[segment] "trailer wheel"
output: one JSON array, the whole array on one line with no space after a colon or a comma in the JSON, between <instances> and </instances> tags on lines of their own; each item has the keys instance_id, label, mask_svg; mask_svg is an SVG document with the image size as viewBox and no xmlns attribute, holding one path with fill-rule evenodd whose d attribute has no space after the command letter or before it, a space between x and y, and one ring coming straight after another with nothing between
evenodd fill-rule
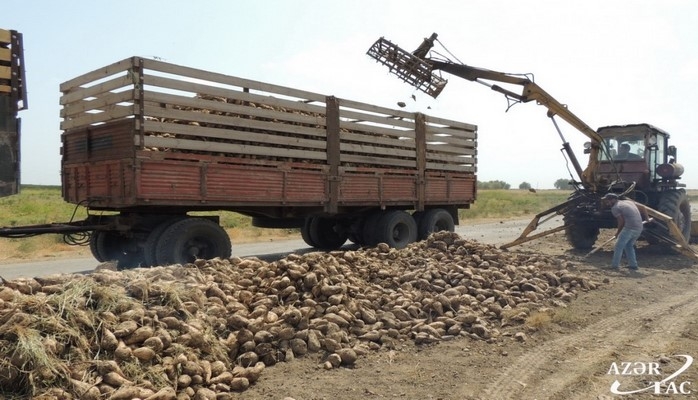
<instances>
[{"instance_id":1,"label":"trailer wheel","mask_svg":"<svg viewBox=\"0 0 698 400\"><path fill-rule=\"evenodd\" d=\"M419 240L423 240L427 239L429 235L435 232L442 231L455 232L455 223L451 214L445 209L438 208L426 211L420 217L418 223L418 236Z\"/></svg>"},{"instance_id":2,"label":"trailer wheel","mask_svg":"<svg viewBox=\"0 0 698 400\"><path fill-rule=\"evenodd\" d=\"M318 217L313 217L310 221L309 228L309 232L312 242L315 243L315 247L325 250L332 250L340 248L347 241L348 235L345 231L339 230L336 229L338 224L336 218Z\"/></svg>"},{"instance_id":3,"label":"trailer wheel","mask_svg":"<svg viewBox=\"0 0 698 400\"><path fill-rule=\"evenodd\" d=\"M103 233L99 231L93 231L90 236L89 243L90 250L93 256L97 261L102 262L107 261L104 256L101 252L102 243L101 242L105 239L100 239L99 236Z\"/></svg>"},{"instance_id":4,"label":"trailer wheel","mask_svg":"<svg viewBox=\"0 0 698 400\"><path fill-rule=\"evenodd\" d=\"M378 243L382 242L387 244L393 248L400 249L417 240L418 232L417 224L410 214L401 210L394 210L384 213L379 219L376 227L375 236Z\"/></svg>"},{"instance_id":5,"label":"trailer wheel","mask_svg":"<svg viewBox=\"0 0 698 400\"><path fill-rule=\"evenodd\" d=\"M361 240L363 241L362 245L370 246L374 246L378 244L379 240L376 234L378 222L384 213L380 211L375 211L367 216L362 222L361 231Z\"/></svg>"},{"instance_id":6,"label":"trailer wheel","mask_svg":"<svg viewBox=\"0 0 698 400\"><path fill-rule=\"evenodd\" d=\"M356 217L350 222L349 228L348 239L353 243L357 245L361 246L365 245L365 242L362 229L363 229L364 217Z\"/></svg>"},{"instance_id":7,"label":"trailer wheel","mask_svg":"<svg viewBox=\"0 0 698 400\"><path fill-rule=\"evenodd\" d=\"M136 239L121 235L117 232L103 231L96 231L91 235L90 242L90 248L94 257L101 262L116 261L118 269L125 269L138 267L145 264L143 250Z\"/></svg>"},{"instance_id":8,"label":"trailer wheel","mask_svg":"<svg viewBox=\"0 0 698 400\"><path fill-rule=\"evenodd\" d=\"M147 266L159 266L157 258L157 246L165 230L175 223L176 223L184 219L184 217L179 217L166 220L155 226L155 227L149 234L144 245L144 259Z\"/></svg>"},{"instance_id":9,"label":"trailer wheel","mask_svg":"<svg viewBox=\"0 0 698 400\"><path fill-rule=\"evenodd\" d=\"M307 244L311 247L318 247L316 243L314 241L312 237L310 232L311 230L310 226L312 221L315 217L306 217L305 221L302 227L301 228L301 234L302 238L306 244Z\"/></svg>"},{"instance_id":10,"label":"trailer wheel","mask_svg":"<svg viewBox=\"0 0 698 400\"><path fill-rule=\"evenodd\" d=\"M211 259L216 257L227 258L231 257L231 244L230 239L225 230L216 223L210 220L201 218L189 218L175 222L165 229L156 245L156 260L159 265L191 263L197 259Z\"/></svg>"}]
</instances>

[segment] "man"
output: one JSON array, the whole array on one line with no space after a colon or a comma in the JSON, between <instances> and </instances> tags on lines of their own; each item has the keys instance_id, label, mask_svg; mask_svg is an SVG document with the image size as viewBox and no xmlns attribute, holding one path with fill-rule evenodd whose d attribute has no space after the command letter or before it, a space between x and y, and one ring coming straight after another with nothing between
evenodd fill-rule
<instances>
[{"instance_id":1,"label":"man","mask_svg":"<svg viewBox=\"0 0 698 400\"><path fill-rule=\"evenodd\" d=\"M617 231L615 235L616 241L611 268L618 270L623 253L625 253L629 266L629 269L634 271L638 269L638 265L634 245L641 234L643 229L643 220L648 219L646 208L629 200L621 200L617 194L613 193L607 193L602 199L606 205L611 207L611 211L613 215L617 220Z\"/></svg>"},{"instance_id":2,"label":"man","mask_svg":"<svg viewBox=\"0 0 698 400\"><path fill-rule=\"evenodd\" d=\"M627 143L622 143L619 147L618 154L613 158L619 160L635 159L639 159L643 158L636 154L630 152L631 146Z\"/></svg>"}]
</instances>

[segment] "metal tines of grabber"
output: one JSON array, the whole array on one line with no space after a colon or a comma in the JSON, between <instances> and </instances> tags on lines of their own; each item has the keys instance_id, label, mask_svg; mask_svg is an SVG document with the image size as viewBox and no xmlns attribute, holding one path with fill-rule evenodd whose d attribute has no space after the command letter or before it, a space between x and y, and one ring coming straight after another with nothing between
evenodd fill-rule
<instances>
[{"instance_id":1,"label":"metal tines of grabber","mask_svg":"<svg viewBox=\"0 0 698 400\"><path fill-rule=\"evenodd\" d=\"M367 52L368 55L389 68L389 71L397 76L402 80L434 98L438 96L445 86L447 82L447 80L433 73L431 65L427 62L411 53L404 50L384 38L379 38L370 48Z\"/></svg>"}]
</instances>

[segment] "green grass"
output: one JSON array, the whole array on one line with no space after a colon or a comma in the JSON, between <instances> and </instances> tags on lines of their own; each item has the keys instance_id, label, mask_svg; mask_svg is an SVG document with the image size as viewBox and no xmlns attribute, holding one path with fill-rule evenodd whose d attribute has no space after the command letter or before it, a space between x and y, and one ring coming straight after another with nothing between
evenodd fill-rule
<instances>
[{"instance_id":1,"label":"green grass","mask_svg":"<svg viewBox=\"0 0 698 400\"><path fill-rule=\"evenodd\" d=\"M20 193L17 195L0 198L0 226L17 226L52 223L53 222L65 222L70 220L71 216L75 209L75 206L67 203L62 200L60 187L56 186L49 186L27 185L21 187ZM80 208L76 215L75 219L82 219L86 216L84 208Z\"/></svg>"},{"instance_id":2,"label":"green grass","mask_svg":"<svg viewBox=\"0 0 698 400\"><path fill-rule=\"evenodd\" d=\"M19 195L0 198L0 227L19 226L69 221L75 211L75 220L83 220L87 211L82 207L77 207L62 200L60 186L23 185ZM524 218L532 216L565 201L571 192L564 190L539 190L535 192L514 189L510 190L479 190L477 199L470 209L460 210L459 215L461 220ZM229 233L233 241L239 243L247 241L285 237L298 234L299 230L255 228L251 226L251 218L234 212L220 212L221 224ZM63 245L62 235L43 235L34 238L18 239L8 239L0 238L0 253L12 258L23 258L42 251L48 254L66 250L67 246ZM689 191L689 196L693 202L698 201L698 191Z\"/></svg>"},{"instance_id":3,"label":"green grass","mask_svg":"<svg viewBox=\"0 0 698 400\"><path fill-rule=\"evenodd\" d=\"M466 220L481 219L507 218L531 216L550 208L563 202L569 197L571 191L563 190L539 190L534 193L527 190L479 190L476 202L467 210L460 210L459 217Z\"/></svg>"},{"instance_id":4,"label":"green grass","mask_svg":"<svg viewBox=\"0 0 698 400\"><path fill-rule=\"evenodd\" d=\"M69 221L74 212L77 220L83 219L86 215L85 207L77 207L63 201L59 186L24 185L18 195L0 198L0 226L17 226ZM467 210L461 210L461 218L466 219L499 218L526 216L532 215L565 201L570 192L563 190L540 190L534 193L526 190L479 190L477 201ZM251 228L251 218L234 212L219 212L221 224L224 228L235 229Z\"/></svg>"}]
</instances>

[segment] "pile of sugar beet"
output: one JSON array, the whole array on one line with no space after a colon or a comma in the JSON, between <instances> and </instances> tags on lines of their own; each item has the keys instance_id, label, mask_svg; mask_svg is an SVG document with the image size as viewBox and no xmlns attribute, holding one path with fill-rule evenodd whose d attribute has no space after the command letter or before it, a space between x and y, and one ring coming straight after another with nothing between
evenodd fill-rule
<instances>
[{"instance_id":1,"label":"pile of sugar beet","mask_svg":"<svg viewBox=\"0 0 698 400\"><path fill-rule=\"evenodd\" d=\"M572 301L579 292L594 289L600 285L571 269L569 262L543 255L505 251L442 231L398 251L384 244L356 250L294 254L270 263L256 258L199 260L191 264L119 271L98 269L88 275L68 274L29 279L2 280L0 287L0 399L20 398L55 399L227 399L248 388L275 364L311 355L326 368L360 367L360 359L363 354L412 342L419 347L458 337L492 341L505 340L503 325L521 325L529 314L543 307L550 308Z\"/></svg>"}]
</instances>

